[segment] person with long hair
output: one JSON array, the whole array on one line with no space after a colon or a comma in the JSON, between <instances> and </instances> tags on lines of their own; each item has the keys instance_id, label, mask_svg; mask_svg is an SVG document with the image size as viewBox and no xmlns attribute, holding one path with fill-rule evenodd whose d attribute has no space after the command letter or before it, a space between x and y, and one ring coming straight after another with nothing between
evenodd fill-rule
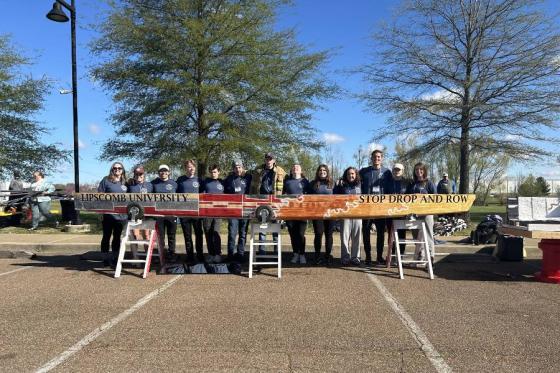
<instances>
[{"instance_id":1,"label":"person with long hair","mask_svg":"<svg viewBox=\"0 0 560 373\"><path fill-rule=\"evenodd\" d=\"M413 172L413 183L410 184L407 189L407 194L436 194L436 188L433 182L429 180L427 166L422 162L415 164ZM425 215L423 218L426 224L427 234L426 240L428 243L430 252L433 257L434 250L434 243L433 232L434 220L433 215ZM423 260L423 254L420 244L416 244L415 258L418 260ZM415 239L418 237L418 231L413 231L413 235Z\"/></svg>"},{"instance_id":2,"label":"person with long hair","mask_svg":"<svg viewBox=\"0 0 560 373\"><path fill-rule=\"evenodd\" d=\"M51 198L47 195L43 195L43 193L51 193L55 191L55 187L45 179L43 169L38 169L33 174L34 181L31 185L31 191L38 192L42 192L42 193L31 198L32 218L32 227L28 230L36 230L41 222L53 216L50 212L51 202Z\"/></svg>"},{"instance_id":3,"label":"person with long hair","mask_svg":"<svg viewBox=\"0 0 560 373\"><path fill-rule=\"evenodd\" d=\"M290 237L293 252L293 256L291 260L291 264L306 264L305 249L306 242L305 235L307 227L307 220L288 220L286 223ZM304 175L300 164L296 163L292 167L289 175L284 181L283 191L282 194L300 195L308 192L309 186L309 182Z\"/></svg>"},{"instance_id":4,"label":"person with long hair","mask_svg":"<svg viewBox=\"0 0 560 373\"><path fill-rule=\"evenodd\" d=\"M133 177L127 181L127 193L153 193L153 187L151 183L146 180L145 175L145 171L143 165L136 165L133 170ZM149 240L149 230L145 229L133 229L132 232L136 240ZM147 249L147 245L145 245Z\"/></svg>"},{"instance_id":5,"label":"person with long hair","mask_svg":"<svg viewBox=\"0 0 560 373\"><path fill-rule=\"evenodd\" d=\"M165 216L156 218L156 224L158 232L158 246L162 251L165 246L165 236L167 235L168 248L167 249L167 256L169 260L173 261L177 259L176 250L176 240L177 218L174 216ZM177 184L171 177L171 171L169 166L165 164L161 164L158 168L158 177L151 181L154 193L176 193L177 188Z\"/></svg>"},{"instance_id":6,"label":"person with long hair","mask_svg":"<svg viewBox=\"0 0 560 373\"><path fill-rule=\"evenodd\" d=\"M335 220L313 220L314 236L315 262L316 265L324 264L331 265L332 261L333 233ZM310 194L319 194L328 195L333 194L333 181L327 165L321 164L316 171L315 178L310 185ZM322 236L325 235L325 255L321 257Z\"/></svg>"},{"instance_id":7,"label":"person with long hair","mask_svg":"<svg viewBox=\"0 0 560 373\"><path fill-rule=\"evenodd\" d=\"M114 266L116 262L121 242L121 236L126 216L118 214L103 214L102 221L102 229L103 233L101 243L101 251L104 255L104 264ZM98 192L107 193L127 193L126 178L126 172L122 162L115 162L110 166L109 174L102 179L98 187ZM111 240L112 235L111 250L112 253L109 253L109 244Z\"/></svg>"},{"instance_id":8,"label":"person with long hair","mask_svg":"<svg viewBox=\"0 0 560 373\"><path fill-rule=\"evenodd\" d=\"M360 265L360 247L362 231L362 219L343 219L340 232L341 246L341 262L343 265L347 265L351 263L354 265ZM361 180L358 171L355 167L348 167L344 172L341 181L335 188L335 194L354 195L361 194Z\"/></svg>"}]
</instances>

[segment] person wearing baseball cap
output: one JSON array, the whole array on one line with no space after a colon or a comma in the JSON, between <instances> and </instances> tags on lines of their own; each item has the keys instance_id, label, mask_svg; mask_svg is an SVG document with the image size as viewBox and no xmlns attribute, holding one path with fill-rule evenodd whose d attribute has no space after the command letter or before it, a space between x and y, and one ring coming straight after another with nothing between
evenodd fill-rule
<instances>
[{"instance_id":1,"label":"person wearing baseball cap","mask_svg":"<svg viewBox=\"0 0 560 373\"><path fill-rule=\"evenodd\" d=\"M280 195L282 192L284 181L286 174L285 170L276 164L276 157L271 151L264 154L264 163L251 173L251 179L250 194L269 195ZM263 242L266 236L265 234L259 233L259 241ZM260 255L265 254L262 245L259 249L258 254ZM274 233L273 236L274 241L276 242L278 234Z\"/></svg>"},{"instance_id":2,"label":"person wearing baseball cap","mask_svg":"<svg viewBox=\"0 0 560 373\"><path fill-rule=\"evenodd\" d=\"M455 183L448 178L448 173L444 172L442 176L444 177L438 182L437 189L437 193L440 194L450 194L455 193Z\"/></svg>"},{"instance_id":3,"label":"person wearing baseball cap","mask_svg":"<svg viewBox=\"0 0 560 373\"><path fill-rule=\"evenodd\" d=\"M167 233L168 247L167 255L170 260L176 260L176 239L177 217L166 216L164 217L160 217L156 219L156 223L158 231L159 247L164 249L165 245L165 236ZM154 193L176 193L177 188L177 184L174 180L170 178L170 167L165 164L161 164L158 168L158 177L151 181Z\"/></svg>"},{"instance_id":4,"label":"person wearing baseball cap","mask_svg":"<svg viewBox=\"0 0 560 373\"><path fill-rule=\"evenodd\" d=\"M392 170L392 176L390 182L388 183L388 187L387 194L405 194L407 189L412 182L404 177L404 168L403 164L399 163L394 163ZM404 240L406 236L406 230L400 230L397 232L400 240ZM392 219L388 218L387 221L387 226L390 230L388 236L392 234ZM405 251L406 244L400 244L401 255L403 255ZM395 248L393 245L392 252L394 256L395 253Z\"/></svg>"},{"instance_id":5,"label":"person wearing baseball cap","mask_svg":"<svg viewBox=\"0 0 560 373\"><path fill-rule=\"evenodd\" d=\"M228 219L228 239L227 243L228 259L230 261L234 260L240 262L244 260L246 238L248 229L248 219ZM227 194L248 194L251 183L251 175L244 170L243 162L239 159L235 159L232 163L232 171L226 178L224 182L224 192Z\"/></svg>"},{"instance_id":6,"label":"person wearing baseball cap","mask_svg":"<svg viewBox=\"0 0 560 373\"><path fill-rule=\"evenodd\" d=\"M127 193L153 193L153 185L149 182L146 181L145 175L145 171L143 165L137 165L133 170L133 177L127 181Z\"/></svg>"}]
</instances>

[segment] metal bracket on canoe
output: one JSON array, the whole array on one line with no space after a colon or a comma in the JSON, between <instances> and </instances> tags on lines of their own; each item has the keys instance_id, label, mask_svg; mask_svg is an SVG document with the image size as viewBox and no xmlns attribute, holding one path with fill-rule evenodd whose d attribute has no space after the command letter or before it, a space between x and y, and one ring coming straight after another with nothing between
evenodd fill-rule
<instances>
[{"instance_id":1,"label":"metal bracket on canoe","mask_svg":"<svg viewBox=\"0 0 560 373\"><path fill-rule=\"evenodd\" d=\"M128 219L129 221L133 221L142 220L144 216L144 210L142 206L140 204L136 203L131 203L127 205L127 213Z\"/></svg>"},{"instance_id":2,"label":"metal bracket on canoe","mask_svg":"<svg viewBox=\"0 0 560 373\"><path fill-rule=\"evenodd\" d=\"M272 221L274 216L274 213L271 207L267 205L260 205L255 211L255 218L262 224L264 224Z\"/></svg>"}]
</instances>

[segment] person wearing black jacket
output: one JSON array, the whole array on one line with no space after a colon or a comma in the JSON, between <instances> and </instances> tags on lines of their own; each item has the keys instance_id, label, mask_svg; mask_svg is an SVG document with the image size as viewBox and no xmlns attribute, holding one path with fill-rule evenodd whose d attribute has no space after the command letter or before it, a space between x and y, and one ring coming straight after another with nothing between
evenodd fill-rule
<instances>
[{"instance_id":1,"label":"person wearing black jacket","mask_svg":"<svg viewBox=\"0 0 560 373\"><path fill-rule=\"evenodd\" d=\"M377 195L382 194L386 194L387 184L391 179L391 171L382 165L383 157L383 152L380 150L374 150L371 155L372 166L362 168L359 172L361 180L361 192L364 194L372 194ZM383 257L384 236L387 222L384 218L378 219L364 219L362 223L362 229L364 244L365 257L365 265L371 265L371 243L370 238L372 225L375 223L377 239L376 243L377 255L377 264L385 264Z\"/></svg>"},{"instance_id":2,"label":"person wearing black jacket","mask_svg":"<svg viewBox=\"0 0 560 373\"><path fill-rule=\"evenodd\" d=\"M180 218L180 221L183 233L188 262L192 262L194 259L194 254L192 234L194 230L195 240L196 258L198 262L204 262L203 245L203 236L202 219L198 218ZM201 183L199 178L196 173L196 162L194 159L190 159L184 162L184 166L186 173L177 179L177 193L192 193L196 194L200 193Z\"/></svg>"},{"instance_id":3,"label":"person wearing black jacket","mask_svg":"<svg viewBox=\"0 0 560 373\"><path fill-rule=\"evenodd\" d=\"M340 232L341 246L341 262L344 266L350 263L354 265L360 265L360 244L362 232L362 219L343 219ZM334 194L339 194L352 195L361 194L361 180L357 169L353 167L348 167L344 172L341 182L335 187Z\"/></svg>"},{"instance_id":4,"label":"person wearing black jacket","mask_svg":"<svg viewBox=\"0 0 560 373\"><path fill-rule=\"evenodd\" d=\"M245 246L248 227L248 219L228 219L228 239L227 244L228 258L230 261L234 259L236 244L236 236L237 238L237 260L243 260L245 252ZM248 194L251 183L251 174L247 173L241 160L235 160L232 165L233 169L231 173L226 178L224 182L224 192L227 194Z\"/></svg>"},{"instance_id":5,"label":"person wearing black jacket","mask_svg":"<svg viewBox=\"0 0 560 373\"><path fill-rule=\"evenodd\" d=\"M203 228L206 240L209 257L208 255L207 263L221 263L221 240L220 233L221 219L217 218L203 218ZM220 170L216 164L209 167L210 177L205 179L202 188L202 193L219 194L224 194L224 187L222 179L219 178Z\"/></svg>"},{"instance_id":6,"label":"person wearing black jacket","mask_svg":"<svg viewBox=\"0 0 560 373\"><path fill-rule=\"evenodd\" d=\"M392 169L392 177L388 185L387 194L406 194L406 191L411 182L411 181L404 177L404 166L400 163L395 163ZM400 240L404 240L406 236L406 230L398 230L398 236ZM406 244L400 244L400 249L401 255L405 253ZM387 227L391 227L393 219L389 218L387 220ZM392 251L393 255L395 252L395 246L393 246Z\"/></svg>"},{"instance_id":7,"label":"person wearing black jacket","mask_svg":"<svg viewBox=\"0 0 560 373\"><path fill-rule=\"evenodd\" d=\"M307 227L307 220L288 220L286 223L290 237L293 253L291 264L306 264L305 249L306 243L305 234ZM282 194L299 195L307 193L309 189L309 182L302 173L301 165L296 163L292 166L289 177L285 178Z\"/></svg>"}]
</instances>

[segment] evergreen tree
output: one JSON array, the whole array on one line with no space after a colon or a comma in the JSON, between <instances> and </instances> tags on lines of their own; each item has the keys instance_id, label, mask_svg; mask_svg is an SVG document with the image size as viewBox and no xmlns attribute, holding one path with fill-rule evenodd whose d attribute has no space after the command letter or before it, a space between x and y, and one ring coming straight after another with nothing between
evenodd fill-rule
<instances>
[{"instance_id":1,"label":"evergreen tree","mask_svg":"<svg viewBox=\"0 0 560 373\"><path fill-rule=\"evenodd\" d=\"M107 59L93 70L93 76L112 92L116 107L112 119L117 135L103 147L103 158L110 159L129 157L155 164L161 160L178 165L183 159L194 158L199 161L199 172L203 172L209 163L235 155L243 158L246 164L259 164L268 150L276 153L280 162L285 161L284 155L317 149L319 145L310 122L310 112L321 100L332 96L337 89L320 74L327 57L327 52L308 53L296 42L292 31L275 31L274 26L276 9L283 1L257 0L124 0L113 4L112 12L102 25L101 36L93 45L93 52Z\"/></svg>"}]
</instances>

